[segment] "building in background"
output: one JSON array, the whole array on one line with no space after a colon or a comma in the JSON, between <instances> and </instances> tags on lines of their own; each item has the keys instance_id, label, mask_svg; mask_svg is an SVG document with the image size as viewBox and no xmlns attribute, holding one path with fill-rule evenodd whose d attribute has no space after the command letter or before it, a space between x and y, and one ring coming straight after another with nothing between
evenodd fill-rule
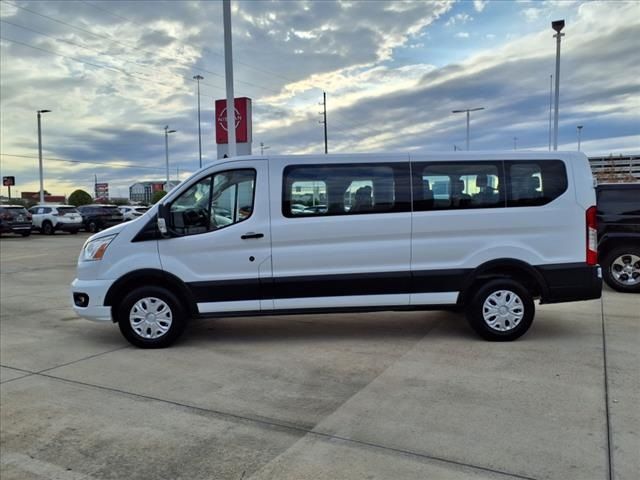
<instances>
[{"instance_id":1,"label":"building in background","mask_svg":"<svg viewBox=\"0 0 640 480\"><path fill-rule=\"evenodd\" d=\"M129 187L129 200L132 202L151 203L151 200L155 192L165 190L166 181L147 181L135 183ZM181 182L175 181L169 181L168 188L167 190L171 190Z\"/></svg>"},{"instance_id":2,"label":"building in background","mask_svg":"<svg viewBox=\"0 0 640 480\"><path fill-rule=\"evenodd\" d=\"M64 204L66 201L66 197L63 195L51 195L45 192L44 199L45 203L59 203ZM32 202L39 203L40 196L40 192L24 192L24 190L21 194L21 199L26 200Z\"/></svg>"}]
</instances>

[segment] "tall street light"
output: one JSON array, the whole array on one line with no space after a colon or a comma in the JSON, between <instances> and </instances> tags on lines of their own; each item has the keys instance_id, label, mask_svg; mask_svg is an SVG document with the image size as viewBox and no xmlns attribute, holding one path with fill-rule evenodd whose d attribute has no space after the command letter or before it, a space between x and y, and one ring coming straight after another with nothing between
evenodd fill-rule
<instances>
[{"instance_id":1,"label":"tall street light","mask_svg":"<svg viewBox=\"0 0 640 480\"><path fill-rule=\"evenodd\" d=\"M578 125L577 128L577 135L578 147L578 151L581 151L581 131L583 127L583 125Z\"/></svg>"},{"instance_id":2,"label":"tall street light","mask_svg":"<svg viewBox=\"0 0 640 480\"><path fill-rule=\"evenodd\" d=\"M560 57L561 37L565 35L561 31L565 25L565 21L563 20L552 21L552 28L557 32L554 36L556 39L556 58L555 81L555 101L554 124L554 151L557 151L558 137L558 129L559 107L559 91L560 69Z\"/></svg>"},{"instance_id":3,"label":"tall street light","mask_svg":"<svg viewBox=\"0 0 640 480\"><path fill-rule=\"evenodd\" d=\"M169 130L169 129L168 125L164 127L165 135L165 143L166 165L166 183L165 188L167 192L170 190L169 184L170 180L169 171L169 159L168 140L168 136L170 133L174 133L177 131L175 130Z\"/></svg>"},{"instance_id":4,"label":"tall street light","mask_svg":"<svg viewBox=\"0 0 640 480\"><path fill-rule=\"evenodd\" d=\"M266 150L270 148L270 147L265 145L264 142L260 142L261 154L262 155L264 155L264 150Z\"/></svg>"},{"instance_id":5,"label":"tall street light","mask_svg":"<svg viewBox=\"0 0 640 480\"><path fill-rule=\"evenodd\" d=\"M231 7L230 0L223 0L223 13L224 47L225 67L226 101L227 132L228 138L228 153L229 157L236 157L236 135L234 90L233 73L232 39L231 18Z\"/></svg>"},{"instance_id":6,"label":"tall street light","mask_svg":"<svg viewBox=\"0 0 640 480\"><path fill-rule=\"evenodd\" d=\"M201 120L200 97L200 86L199 88L200 80L204 80L204 77L200 75L196 75L192 78L197 81L197 91L198 117L199 151L199 167L202 168L202 155L201 134Z\"/></svg>"},{"instance_id":7,"label":"tall street light","mask_svg":"<svg viewBox=\"0 0 640 480\"><path fill-rule=\"evenodd\" d=\"M466 150L469 151L470 149L470 112L484 110L486 107L477 107L477 108L454 110L453 109L452 113L462 113L466 112Z\"/></svg>"},{"instance_id":8,"label":"tall street light","mask_svg":"<svg viewBox=\"0 0 640 480\"><path fill-rule=\"evenodd\" d=\"M38 137L39 161L39 166L40 188L40 204L44 204L44 192L43 169L42 150L41 127L41 114L48 113L52 110L38 110L37 113Z\"/></svg>"},{"instance_id":9,"label":"tall street light","mask_svg":"<svg viewBox=\"0 0 640 480\"><path fill-rule=\"evenodd\" d=\"M514 136L513 139L514 149L513 147L514 151L517 150L517 139L519 138Z\"/></svg>"}]
</instances>

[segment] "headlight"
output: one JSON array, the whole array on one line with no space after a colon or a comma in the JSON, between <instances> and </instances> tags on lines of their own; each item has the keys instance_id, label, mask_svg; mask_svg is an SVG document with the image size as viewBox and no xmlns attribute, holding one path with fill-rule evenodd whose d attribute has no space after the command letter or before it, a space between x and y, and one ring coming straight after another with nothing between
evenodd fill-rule
<instances>
[{"instance_id":1,"label":"headlight","mask_svg":"<svg viewBox=\"0 0 640 480\"><path fill-rule=\"evenodd\" d=\"M81 261L96 261L102 259L109 245L116 236L115 234L96 239L91 241L87 242L83 248L81 256Z\"/></svg>"}]
</instances>

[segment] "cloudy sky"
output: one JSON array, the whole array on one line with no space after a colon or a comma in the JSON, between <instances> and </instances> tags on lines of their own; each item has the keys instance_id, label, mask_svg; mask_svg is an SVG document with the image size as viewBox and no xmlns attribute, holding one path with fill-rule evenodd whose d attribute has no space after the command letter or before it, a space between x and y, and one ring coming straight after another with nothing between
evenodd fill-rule
<instances>
[{"instance_id":1,"label":"cloudy sky","mask_svg":"<svg viewBox=\"0 0 640 480\"><path fill-rule=\"evenodd\" d=\"M232 1L235 94L253 98L254 154L262 141L272 153L323 153L323 129L318 122L323 90L327 92L329 153L373 151L450 150L465 143L465 117L450 110L471 107L487 107L472 115L472 149L512 149L516 136L518 149L548 149L549 78L555 67L555 45L549 21L564 18L567 23L562 48L559 148L576 149L576 125L584 125L582 148L588 154L640 152L640 2L540 1L313 1ZM53 110L43 116L43 145L45 161L45 188L55 194L68 194L78 186L92 191L93 178L110 183L112 196L125 196L131 182L164 178L164 125L179 131L170 137L171 175L184 177L198 166L198 141L195 74L205 77L201 83L203 162L216 160L213 101L225 97L222 16L220 1L37 1L1 0L0 46L1 72L0 167L3 175L16 175L17 191L38 190L36 109Z\"/></svg>"}]
</instances>

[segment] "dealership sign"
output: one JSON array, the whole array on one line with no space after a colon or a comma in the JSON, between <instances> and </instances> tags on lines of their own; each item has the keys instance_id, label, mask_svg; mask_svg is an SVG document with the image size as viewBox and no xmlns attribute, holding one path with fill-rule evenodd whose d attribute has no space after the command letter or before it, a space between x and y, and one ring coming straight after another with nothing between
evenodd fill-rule
<instances>
[{"instance_id":1,"label":"dealership sign","mask_svg":"<svg viewBox=\"0 0 640 480\"><path fill-rule=\"evenodd\" d=\"M96 183L95 186L95 197L96 199L100 199L109 198L109 184L107 183Z\"/></svg>"},{"instance_id":2,"label":"dealership sign","mask_svg":"<svg viewBox=\"0 0 640 480\"><path fill-rule=\"evenodd\" d=\"M251 99L247 97L234 98L235 108L235 118L236 144L251 143L252 139L251 110ZM226 99L215 100L216 136L216 144L228 144L228 133Z\"/></svg>"},{"instance_id":3,"label":"dealership sign","mask_svg":"<svg viewBox=\"0 0 640 480\"><path fill-rule=\"evenodd\" d=\"M15 185L15 177L13 176L3 176L3 186L9 187Z\"/></svg>"}]
</instances>

